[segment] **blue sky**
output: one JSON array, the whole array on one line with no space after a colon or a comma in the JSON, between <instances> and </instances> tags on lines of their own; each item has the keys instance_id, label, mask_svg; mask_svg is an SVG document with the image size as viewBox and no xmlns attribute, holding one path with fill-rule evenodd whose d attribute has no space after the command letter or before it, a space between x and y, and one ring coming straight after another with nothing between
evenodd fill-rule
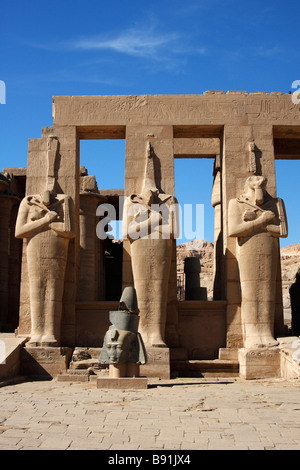
<instances>
[{"instance_id":1,"label":"blue sky","mask_svg":"<svg viewBox=\"0 0 300 470\"><path fill-rule=\"evenodd\" d=\"M165 1L112 0L108 3L100 0L53 0L49 2L38 0L0 0L1 25L0 36L0 79L6 83L6 105L0 105L0 167L26 167L28 138L40 138L42 127L52 125L52 95L190 94L200 94L207 90L290 91L292 82L300 79L300 60L299 37L300 1L217 0ZM212 241L213 234L212 211L210 205L210 194L212 182L212 161L197 160L191 176L187 179L187 162L176 162L176 195L181 202L204 204L205 223L204 237ZM124 142L102 143L82 143L81 163L87 166L90 174L96 174L99 187L124 187L123 161L125 149ZM277 162L278 195L285 200L289 219L290 236L281 242L281 246L300 242L299 207L299 162ZM100 150L106 159L96 158ZM118 170L112 171L112 161Z\"/></svg>"}]
</instances>

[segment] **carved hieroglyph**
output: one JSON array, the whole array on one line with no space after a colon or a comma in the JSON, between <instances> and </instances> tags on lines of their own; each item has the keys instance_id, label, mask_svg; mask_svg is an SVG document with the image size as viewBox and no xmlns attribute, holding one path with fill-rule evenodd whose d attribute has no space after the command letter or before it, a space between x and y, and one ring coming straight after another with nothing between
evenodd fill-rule
<instances>
[{"instance_id":1,"label":"carved hieroglyph","mask_svg":"<svg viewBox=\"0 0 300 470\"><path fill-rule=\"evenodd\" d=\"M278 344L274 337L274 322L276 295L276 285L278 254L278 238L287 236L287 223L284 202L278 198L272 198L265 190L267 179L261 176L250 176L246 181L245 193L229 202L228 226L229 236L237 237L238 245L237 253L242 294L241 310L244 344L244 348L270 347Z\"/></svg>"},{"instance_id":2,"label":"carved hieroglyph","mask_svg":"<svg viewBox=\"0 0 300 470\"><path fill-rule=\"evenodd\" d=\"M165 347L165 330L168 293L168 287L172 257L172 243L177 230L176 219L177 202L174 196L159 192L155 180L154 151L149 142L147 148L147 157L145 174L141 194L131 194L126 200L124 205L123 228L123 235L130 240L131 259L134 283L137 294L140 316L140 332L146 347Z\"/></svg>"},{"instance_id":3,"label":"carved hieroglyph","mask_svg":"<svg viewBox=\"0 0 300 470\"><path fill-rule=\"evenodd\" d=\"M58 146L58 140L52 136L48 138L47 156L48 160L48 172L46 180L45 190L43 194L29 195L24 198L21 203L16 224L15 237L26 239L26 251L28 270L30 294L31 338L28 344L32 346L56 346L60 344L60 332L62 308L62 301L69 240L75 236L74 227L74 212L71 198L64 194L55 194L55 185L54 169Z\"/></svg>"}]
</instances>

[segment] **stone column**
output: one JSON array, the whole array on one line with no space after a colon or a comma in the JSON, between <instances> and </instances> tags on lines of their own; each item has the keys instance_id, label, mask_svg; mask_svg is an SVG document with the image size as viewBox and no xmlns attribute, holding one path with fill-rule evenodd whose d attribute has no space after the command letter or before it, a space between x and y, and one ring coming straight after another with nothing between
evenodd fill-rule
<instances>
[{"instance_id":1,"label":"stone column","mask_svg":"<svg viewBox=\"0 0 300 470\"><path fill-rule=\"evenodd\" d=\"M80 192L80 266L79 289L79 301L97 301L99 298L99 263L100 247L103 243L103 241L98 239L96 232L97 219L96 214L97 207L105 198L98 193L88 192Z\"/></svg>"},{"instance_id":2,"label":"stone column","mask_svg":"<svg viewBox=\"0 0 300 470\"><path fill-rule=\"evenodd\" d=\"M79 232L79 141L77 137L76 127L67 125L43 128L41 139L29 139L26 187L26 195L39 194L44 191L47 183L48 166L47 153L47 142L49 136L56 136L59 142L58 151L55 167L51 169L57 181L58 192L69 196L72 200L75 218L74 223L76 236ZM75 303L78 292L79 266L79 237L75 236L69 243L68 248L67 266L66 266L62 307L61 336L61 344L65 346L75 346L75 332L76 326ZM21 279L20 312L18 334L22 336L30 335L31 327L29 300L29 284L27 266L26 251L23 249L23 255ZM26 247L26 240L23 245Z\"/></svg>"},{"instance_id":3,"label":"stone column","mask_svg":"<svg viewBox=\"0 0 300 470\"><path fill-rule=\"evenodd\" d=\"M155 168L154 183L160 193L174 195L175 190L174 185L174 169L173 156L174 152L173 137L173 126L141 125L129 126L126 127L126 159L125 182L125 197L134 194L141 194L144 184L147 141L154 150L154 155L153 159ZM166 323L168 330L172 330L172 342L175 343L174 336L176 336L178 326L177 315L176 292L174 296L166 290L165 295L167 298L167 314ZM128 285L131 279L132 281L130 269L123 270L126 277L123 279L124 285ZM170 275L169 285L176 289L176 283L173 282L176 277L176 264L172 263L171 268L175 270L175 277ZM150 272L154 260L149 255L149 265L143 267ZM169 245L176 244L176 240L153 240L153 242L169 242ZM130 255L129 250L129 244L125 241L124 246L126 250L126 255ZM147 318L147 311L140 312L141 318ZM163 367L166 371L166 375L169 376L169 367L164 364ZM146 374L156 374L150 368ZM165 331L165 339L169 338L168 331ZM146 306L142 304L138 307L145 310ZM153 290L153 302L155 302L155 293ZM161 347L161 354L167 348ZM155 248L152 255L155 256ZM152 347L148 347L148 353ZM126 263L127 257L124 258ZM159 367L158 363L155 367ZM170 249L172 252L172 245Z\"/></svg>"},{"instance_id":4,"label":"stone column","mask_svg":"<svg viewBox=\"0 0 300 470\"><path fill-rule=\"evenodd\" d=\"M218 154L215 159L213 177L214 175L214 180L212 192L211 202L214 209L214 263L213 280L214 278L213 287L213 300L221 300L224 298L223 287L223 255L222 224L222 208L221 201L222 203L221 192L221 172L220 155Z\"/></svg>"},{"instance_id":5,"label":"stone column","mask_svg":"<svg viewBox=\"0 0 300 470\"><path fill-rule=\"evenodd\" d=\"M0 194L0 212L1 216L0 225L0 323L1 331L9 331L10 318L9 317L9 260L11 245L11 239L10 235L11 229L11 216L12 208L15 204L19 204L19 198L6 194Z\"/></svg>"},{"instance_id":6,"label":"stone column","mask_svg":"<svg viewBox=\"0 0 300 470\"><path fill-rule=\"evenodd\" d=\"M224 130L222 177L223 223L224 233L223 240L224 246L223 251L226 255L226 279L227 309L227 347L243 347L240 306L241 302L240 282L237 258L237 239L228 237L228 209L229 201L236 198L244 192L245 182L250 175L262 175L268 178L267 190L271 197L276 197L275 168L273 141L273 130L271 125L262 125L256 124L254 116L250 116L246 125L225 125ZM278 330L278 325L282 324L283 319L277 314L275 320L275 330Z\"/></svg>"},{"instance_id":7,"label":"stone column","mask_svg":"<svg viewBox=\"0 0 300 470\"><path fill-rule=\"evenodd\" d=\"M21 266L22 251L23 241L16 238L15 235L15 230L16 222L18 211L19 204L13 206L11 212L10 239L9 267L8 275L9 275L8 295L9 297L9 320L10 330L13 331L18 327L19 317L20 288Z\"/></svg>"}]
</instances>

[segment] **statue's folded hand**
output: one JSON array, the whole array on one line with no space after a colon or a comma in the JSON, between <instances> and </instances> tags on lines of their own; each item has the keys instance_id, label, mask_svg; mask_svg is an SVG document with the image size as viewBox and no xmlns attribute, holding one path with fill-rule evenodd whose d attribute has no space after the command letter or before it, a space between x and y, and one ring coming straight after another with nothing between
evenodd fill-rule
<instances>
[{"instance_id":1,"label":"statue's folded hand","mask_svg":"<svg viewBox=\"0 0 300 470\"><path fill-rule=\"evenodd\" d=\"M51 222L58 219L58 214L54 211L50 211L48 212L47 212L46 216L45 216L48 222Z\"/></svg>"},{"instance_id":2,"label":"statue's folded hand","mask_svg":"<svg viewBox=\"0 0 300 470\"><path fill-rule=\"evenodd\" d=\"M271 211L264 211L262 215L262 216L264 219L266 223L273 221L275 218L275 214Z\"/></svg>"}]
</instances>

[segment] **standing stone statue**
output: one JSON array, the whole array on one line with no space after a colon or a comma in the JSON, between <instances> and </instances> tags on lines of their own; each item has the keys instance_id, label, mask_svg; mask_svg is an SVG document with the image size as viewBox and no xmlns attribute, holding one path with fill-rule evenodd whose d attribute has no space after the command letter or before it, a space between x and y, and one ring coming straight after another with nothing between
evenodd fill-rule
<instances>
[{"instance_id":1,"label":"standing stone statue","mask_svg":"<svg viewBox=\"0 0 300 470\"><path fill-rule=\"evenodd\" d=\"M123 236L130 240L131 259L134 283L137 295L140 312L140 332L147 347L166 347L165 340L165 330L167 310L168 287L172 257L172 244L177 230L176 217L177 200L172 196L159 192L155 182L154 159L154 152L149 142L147 149L146 169L141 194L132 194L125 200L123 219Z\"/></svg>"},{"instance_id":2,"label":"standing stone statue","mask_svg":"<svg viewBox=\"0 0 300 470\"><path fill-rule=\"evenodd\" d=\"M55 157L57 150L57 140L51 136L48 140L48 178L44 193L26 196L21 202L16 223L15 237L26 239L26 252L28 271L30 295L31 337L28 344L32 346L56 346L60 344L60 334L62 307L62 301L69 240L75 236L74 227L74 212L71 198L64 194L55 194L55 182L53 169Z\"/></svg>"},{"instance_id":3,"label":"standing stone statue","mask_svg":"<svg viewBox=\"0 0 300 470\"><path fill-rule=\"evenodd\" d=\"M300 270L299 268L296 274L295 281L291 286L289 290L290 296L291 305L292 325L292 335L296 336L300 336Z\"/></svg>"},{"instance_id":4,"label":"standing stone statue","mask_svg":"<svg viewBox=\"0 0 300 470\"><path fill-rule=\"evenodd\" d=\"M105 335L102 349L99 358L100 364L109 364L111 377L139 377L139 364L146 364L146 357L143 342L141 336L138 331L139 320L136 293L134 287L128 287L124 289L120 302L118 311L111 311L109 315L110 322L112 323Z\"/></svg>"},{"instance_id":5,"label":"standing stone statue","mask_svg":"<svg viewBox=\"0 0 300 470\"><path fill-rule=\"evenodd\" d=\"M272 347L278 344L274 337L274 323L276 296L276 281L279 256L279 237L287 237L287 222L284 204L280 198L272 198L265 190L267 179L261 176L250 176L246 181L245 193L229 202L228 225L229 236L237 238L238 244L237 252L242 296L241 307L241 312L244 342L244 348Z\"/></svg>"}]
</instances>

